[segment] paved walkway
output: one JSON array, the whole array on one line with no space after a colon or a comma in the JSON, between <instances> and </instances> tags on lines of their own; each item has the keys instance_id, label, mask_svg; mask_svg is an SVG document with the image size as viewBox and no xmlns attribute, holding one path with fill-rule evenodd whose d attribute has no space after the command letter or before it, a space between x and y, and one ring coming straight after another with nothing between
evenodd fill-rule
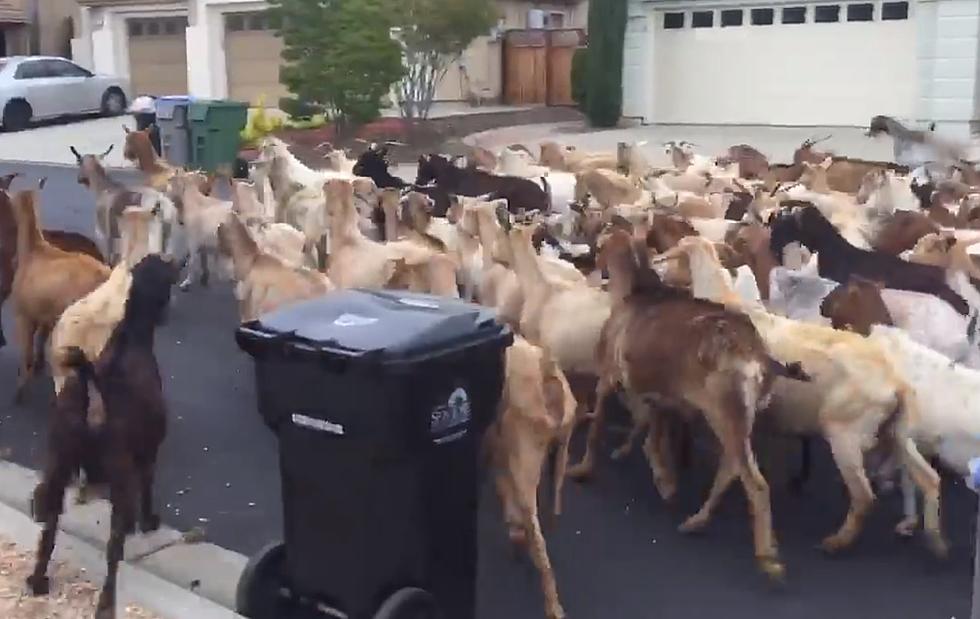
<instances>
[{"instance_id":1,"label":"paved walkway","mask_svg":"<svg viewBox=\"0 0 980 619\"><path fill-rule=\"evenodd\" d=\"M102 153L111 145L115 146L106 159L106 164L110 167L133 167L123 157L124 134L123 125L135 129L135 123L130 116L102 118L67 121L37 127L20 132L12 133L0 132L0 160L75 165L76 161L69 148L74 145L81 154Z\"/></svg>"}]
</instances>

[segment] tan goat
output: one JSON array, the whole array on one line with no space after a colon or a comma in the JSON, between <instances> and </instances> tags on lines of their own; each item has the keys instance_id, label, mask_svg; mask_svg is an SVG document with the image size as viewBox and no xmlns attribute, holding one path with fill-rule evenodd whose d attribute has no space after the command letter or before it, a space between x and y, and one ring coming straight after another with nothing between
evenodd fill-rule
<instances>
[{"instance_id":1,"label":"tan goat","mask_svg":"<svg viewBox=\"0 0 980 619\"><path fill-rule=\"evenodd\" d=\"M254 320L263 314L290 303L316 297L330 292L334 287L328 278L320 272L302 267L288 265L275 256L262 252L240 219L232 213L219 227L217 233L222 248L231 255L236 283L236 292L240 305L240 318L243 323Z\"/></svg>"},{"instance_id":2,"label":"tan goat","mask_svg":"<svg viewBox=\"0 0 980 619\"><path fill-rule=\"evenodd\" d=\"M22 402L24 387L36 371L35 342L39 334L43 344L66 308L92 291L109 277L109 268L92 257L82 254L67 252L50 245L44 238L38 222L35 191L22 191L12 195L12 204L17 227L17 266L14 278L12 294L17 340L21 350L21 362L15 395L15 402Z\"/></svg>"},{"instance_id":3,"label":"tan goat","mask_svg":"<svg viewBox=\"0 0 980 619\"><path fill-rule=\"evenodd\" d=\"M555 450L553 489L553 515L560 516L562 507L562 489L568 458L568 447L574 423L576 404L563 372L546 352L518 336L506 353L504 386L498 417L485 438L493 467L496 486L512 542L527 545L530 556L541 577L548 619L561 619L566 616L559 600L555 577L548 554L539 518L538 494L543 468L551 452Z\"/></svg>"}]
</instances>

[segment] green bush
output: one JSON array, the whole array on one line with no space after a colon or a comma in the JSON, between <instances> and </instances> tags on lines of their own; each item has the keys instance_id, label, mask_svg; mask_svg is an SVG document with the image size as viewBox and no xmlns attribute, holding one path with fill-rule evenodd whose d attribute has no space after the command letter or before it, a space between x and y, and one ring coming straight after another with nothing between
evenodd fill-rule
<instances>
[{"instance_id":1,"label":"green bush","mask_svg":"<svg viewBox=\"0 0 980 619\"><path fill-rule=\"evenodd\" d=\"M299 119L309 119L317 115L326 113L323 106L293 97L285 97L280 99L278 107L292 118Z\"/></svg>"},{"instance_id":2,"label":"green bush","mask_svg":"<svg viewBox=\"0 0 980 619\"><path fill-rule=\"evenodd\" d=\"M591 2L589 13L589 51L586 64L586 78L587 86L585 112L592 125L598 127L614 127L618 122L622 113L622 85L623 59L628 0L604 0Z\"/></svg>"},{"instance_id":3,"label":"green bush","mask_svg":"<svg viewBox=\"0 0 980 619\"><path fill-rule=\"evenodd\" d=\"M588 48L578 48L573 57L571 71L572 93L572 97L579 108L584 110L587 96L587 76Z\"/></svg>"}]
</instances>

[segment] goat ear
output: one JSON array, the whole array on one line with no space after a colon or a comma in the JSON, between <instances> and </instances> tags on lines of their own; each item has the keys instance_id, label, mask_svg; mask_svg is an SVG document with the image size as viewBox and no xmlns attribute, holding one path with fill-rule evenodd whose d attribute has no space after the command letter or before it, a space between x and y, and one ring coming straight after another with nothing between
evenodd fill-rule
<instances>
[{"instance_id":1,"label":"goat ear","mask_svg":"<svg viewBox=\"0 0 980 619\"><path fill-rule=\"evenodd\" d=\"M124 131L127 135L131 133L131 130L126 124L122 125Z\"/></svg>"},{"instance_id":2,"label":"goat ear","mask_svg":"<svg viewBox=\"0 0 980 619\"><path fill-rule=\"evenodd\" d=\"M46 176L39 178L38 185L38 190L43 190L45 186L47 181L47 177Z\"/></svg>"},{"instance_id":3,"label":"goat ear","mask_svg":"<svg viewBox=\"0 0 980 619\"><path fill-rule=\"evenodd\" d=\"M8 190L12 183L14 178L21 174L18 172L14 172L0 177L0 190L4 191Z\"/></svg>"}]
</instances>

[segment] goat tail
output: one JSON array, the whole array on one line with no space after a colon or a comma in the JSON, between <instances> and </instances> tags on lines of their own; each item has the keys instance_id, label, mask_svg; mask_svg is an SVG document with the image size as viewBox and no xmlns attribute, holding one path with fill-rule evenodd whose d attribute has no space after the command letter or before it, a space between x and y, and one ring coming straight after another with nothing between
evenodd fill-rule
<instances>
[{"instance_id":1,"label":"goat tail","mask_svg":"<svg viewBox=\"0 0 980 619\"><path fill-rule=\"evenodd\" d=\"M786 364L780 362L769 356L769 368L773 376L781 377L802 382L810 382L812 379L804 370L800 362L793 362Z\"/></svg>"},{"instance_id":2,"label":"goat tail","mask_svg":"<svg viewBox=\"0 0 980 619\"><path fill-rule=\"evenodd\" d=\"M86 356L83 350L76 346L68 346L59 351L60 361L62 366L84 373L91 371L92 367L91 363Z\"/></svg>"}]
</instances>

